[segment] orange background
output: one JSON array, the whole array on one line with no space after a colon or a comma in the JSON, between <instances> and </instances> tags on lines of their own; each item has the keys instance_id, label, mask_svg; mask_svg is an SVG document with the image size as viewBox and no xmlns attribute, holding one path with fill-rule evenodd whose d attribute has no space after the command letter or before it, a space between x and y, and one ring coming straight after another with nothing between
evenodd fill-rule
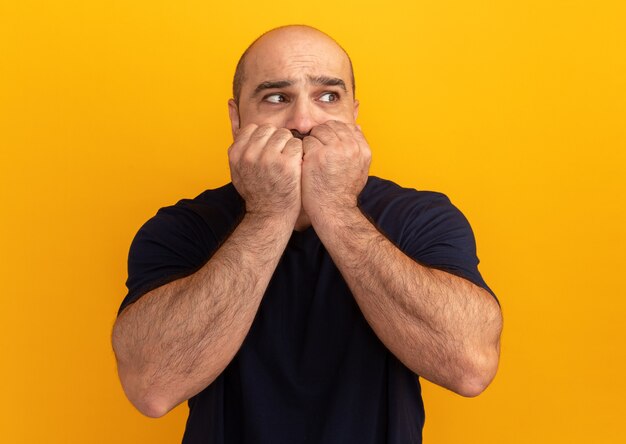
<instances>
[{"instance_id":1,"label":"orange background","mask_svg":"<svg viewBox=\"0 0 626 444\"><path fill-rule=\"evenodd\" d=\"M327 31L350 52L355 66L360 112L359 121L373 148L372 173L412 187L442 191L467 215L475 231L483 275L502 301L505 317L500 373L490 388L477 399L465 399L425 382L426 443L614 443L626 441L623 427L626 365L624 316L626 113L626 3L620 0L483 2L458 0L389 2L268 2L150 1L59 0L55 2L23 0L0 2L0 291L2 298L0 441L8 443L179 443L187 411L185 404L158 421L140 416L125 398L116 375L109 335L125 289L127 250L138 227L161 207L228 181L226 150L230 142L226 103L236 61L249 42L266 29L289 23L307 23Z\"/></svg>"}]
</instances>

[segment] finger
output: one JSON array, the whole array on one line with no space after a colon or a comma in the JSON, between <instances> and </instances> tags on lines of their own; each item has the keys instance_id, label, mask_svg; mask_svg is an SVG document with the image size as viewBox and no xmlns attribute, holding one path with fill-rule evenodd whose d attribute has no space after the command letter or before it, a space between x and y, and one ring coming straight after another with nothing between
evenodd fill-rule
<instances>
[{"instance_id":1,"label":"finger","mask_svg":"<svg viewBox=\"0 0 626 444\"><path fill-rule=\"evenodd\" d=\"M334 127L336 133L340 136L342 140L356 140L357 144L361 147L368 146L367 141L363 133L360 125L354 124L348 124L340 122L336 122L340 124ZM336 124L331 124L328 126L332 126Z\"/></svg>"},{"instance_id":2,"label":"finger","mask_svg":"<svg viewBox=\"0 0 626 444\"><path fill-rule=\"evenodd\" d=\"M259 141L264 145L266 142L273 134L277 129L277 128L269 124L264 124L257 127L252 133L249 138L250 143L258 144Z\"/></svg>"},{"instance_id":3,"label":"finger","mask_svg":"<svg viewBox=\"0 0 626 444\"><path fill-rule=\"evenodd\" d=\"M325 123L336 135L339 139L343 141L350 140L354 138L354 134L352 128L347 124L340 121L333 120L325 122Z\"/></svg>"},{"instance_id":4,"label":"finger","mask_svg":"<svg viewBox=\"0 0 626 444\"><path fill-rule=\"evenodd\" d=\"M289 140L294 138L290 130L283 128L279 128L269 137L265 146L263 150L263 154L277 154L283 151L286 144Z\"/></svg>"},{"instance_id":5,"label":"finger","mask_svg":"<svg viewBox=\"0 0 626 444\"><path fill-rule=\"evenodd\" d=\"M357 138L363 140L365 140L365 134L363 134L363 130L361 129L361 125L348 125L348 128L353 135Z\"/></svg>"},{"instance_id":6,"label":"finger","mask_svg":"<svg viewBox=\"0 0 626 444\"><path fill-rule=\"evenodd\" d=\"M228 150L229 156L238 156L243 148L248 142L251 135L257 129L258 125L254 124L249 124L244 127L237 130L235 134L233 143Z\"/></svg>"},{"instance_id":7,"label":"finger","mask_svg":"<svg viewBox=\"0 0 626 444\"><path fill-rule=\"evenodd\" d=\"M312 136L306 136L302 141L302 149L304 154L311 151L315 149L321 148L323 147L323 143L316 137Z\"/></svg>"},{"instance_id":8,"label":"finger","mask_svg":"<svg viewBox=\"0 0 626 444\"><path fill-rule=\"evenodd\" d=\"M338 138L337 134L333 130L330 126L325 123L313 128L310 133L310 136L312 136L319 140L323 145L327 145L335 142Z\"/></svg>"},{"instance_id":9,"label":"finger","mask_svg":"<svg viewBox=\"0 0 626 444\"><path fill-rule=\"evenodd\" d=\"M249 124L242 128L238 129L235 135L234 140L235 143L241 143L246 144L250 137L259 126L253 123L254 124Z\"/></svg>"},{"instance_id":10,"label":"finger","mask_svg":"<svg viewBox=\"0 0 626 444\"><path fill-rule=\"evenodd\" d=\"M355 125L352 129L352 131L360 147L369 147L369 145L361 128L360 125Z\"/></svg>"},{"instance_id":11,"label":"finger","mask_svg":"<svg viewBox=\"0 0 626 444\"><path fill-rule=\"evenodd\" d=\"M372 153L368 143L359 125L355 125L352 129L360 151L365 157L368 163L371 162Z\"/></svg>"},{"instance_id":12,"label":"finger","mask_svg":"<svg viewBox=\"0 0 626 444\"><path fill-rule=\"evenodd\" d=\"M303 149L303 142L299 138L292 138L287 141L284 146L282 150L282 154L289 156L298 157L302 157Z\"/></svg>"},{"instance_id":13,"label":"finger","mask_svg":"<svg viewBox=\"0 0 626 444\"><path fill-rule=\"evenodd\" d=\"M250 136L245 148L246 156L250 159L257 159L261 155L263 150L266 146L268 141L272 135L276 132L277 128L273 126L268 124L263 124L265 125L258 126Z\"/></svg>"}]
</instances>

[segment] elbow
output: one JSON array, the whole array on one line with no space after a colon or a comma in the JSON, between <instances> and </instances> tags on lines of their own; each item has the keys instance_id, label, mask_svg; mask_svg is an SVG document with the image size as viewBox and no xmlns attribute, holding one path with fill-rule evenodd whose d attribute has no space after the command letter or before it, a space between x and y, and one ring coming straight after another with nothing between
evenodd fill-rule
<instances>
[{"instance_id":1,"label":"elbow","mask_svg":"<svg viewBox=\"0 0 626 444\"><path fill-rule=\"evenodd\" d=\"M477 396L484 392L492 380L488 378L482 378L467 378L460 383L453 391L463 397L472 398Z\"/></svg>"},{"instance_id":2,"label":"elbow","mask_svg":"<svg viewBox=\"0 0 626 444\"><path fill-rule=\"evenodd\" d=\"M122 388L127 398L130 402L139 412L148 417L153 418L158 418L163 416L175 406L162 396L158 396L158 392L153 385L149 383L149 378L145 371L140 371L137 366L135 360L132 359L133 353L128 350L123 341L123 336L120 332L119 323L113 329L112 344L117 364L117 368L118 374Z\"/></svg>"},{"instance_id":3,"label":"elbow","mask_svg":"<svg viewBox=\"0 0 626 444\"><path fill-rule=\"evenodd\" d=\"M146 416L150 418L158 418L162 417L172 409L166 403L156 399L150 399L150 397L137 398L133 400L129 396L129 399L135 408L141 413Z\"/></svg>"},{"instance_id":4,"label":"elbow","mask_svg":"<svg viewBox=\"0 0 626 444\"><path fill-rule=\"evenodd\" d=\"M498 369L500 354L500 338L502 330L502 317L500 309L494 303L492 304L493 310L490 319L491 328L489 330L490 334L483 336L481 341L470 343L466 343L466 352L461 362L463 363L460 368L461 376L459 379L459 383L454 391L459 395L470 398L475 397L484 392L494 379ZM490 301L495 301L491 297Z\"/></svg>"},{"instance_id":5,"label":"elbow","mask_svg":"<svg viewBox=\"0 0 626 444\"><path fill-rule=\"evenodd\" d=\"M496 346L495 348L486 352L477 354L466 360L467 364L463 367L462 374L453 390L453 391L462 396L470 398L475 397L483 393L493 380L497 372L499 357L499 350Z\"/></svg>"},{"instance_id":6,"label":"elbow","mask_svg":"<svg viewBox=\"0 0 626 444\"><path fill-rule=\"evenodd\" d=\"M123 390L127 398L130 402L139 412L148 417L153 418L160 418L169 412L175 406L167 399L158 395L157 390L145 383L146 378L127 371L118 363L118 373Z\"/></svg>"}]
</instances>

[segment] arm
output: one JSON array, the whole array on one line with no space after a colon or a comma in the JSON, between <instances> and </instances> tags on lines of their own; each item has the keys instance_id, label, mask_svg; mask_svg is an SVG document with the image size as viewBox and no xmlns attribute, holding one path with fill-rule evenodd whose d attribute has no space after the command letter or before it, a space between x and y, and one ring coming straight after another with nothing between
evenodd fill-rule
<instances>
[{"instance_id":1,"label":"arm","mask_svg":"<svg viewBox=\"0 0 626 444\"><path fill-rule=\"evenodd\" d=\"M483 391L495 375L499 357L499 339L502 322L499 306L490 294L464 279L442 271L422 266L409 258L376 229L357 207L357 196L365 184L369 162L369 149L360 131L330 121L326 126L313 130L311 138L304 143L303 188L303 204L317 233L345 279L366 319L385 346L412 371L438 384L465 396L474 396Z\"/></svg>"},{"instance_id":2,"label":"arm","mask_svg":"<svg viewBox=\"0 0 626 444\"><path fill-rule=\"evenodd\" d=\"M363 314L377 335L390 351L412 371L435 383L465 396L475 396L484 390L495 375L498 361L501 322L498 304L488 292L464 279L445 272L420 265L407 256L378 231L356 207L337 214L332 220L319 219L314 227L349 286Z\"/></svg>"},{"instance_id":3,"label":"arm","mask_svg":"<svg viewBox=\"0 0 626 444\"><path fill-rule=\"evenodd\" d=\"M178 404L200 392L220 374L232 359L246 336L267 286L291 234L300 209L301 141L293 138L289 132L253 125L242 130L229 152L233 183L246 202L246 214L236 229L205 265L193 274L153 290L125 309L118 318L114 327L112 341L117 360L120 379L130 401L144 414L154 417L162 416Z\"/></svg>"}]
</instances>

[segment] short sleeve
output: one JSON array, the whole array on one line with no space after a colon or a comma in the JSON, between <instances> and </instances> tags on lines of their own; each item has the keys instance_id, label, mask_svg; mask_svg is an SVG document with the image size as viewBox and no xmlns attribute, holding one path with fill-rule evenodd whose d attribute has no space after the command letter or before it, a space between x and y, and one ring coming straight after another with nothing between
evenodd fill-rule
<instances>
[{"instance_id":1,"label":"short sleeve","mask_svg":"<svg viewBox=\"0 0 626 444\"><path fill-rule=\"evenodd\" d=\"M160 209L157 214L141 227L131 244L128 260L128 278L126 284L128 292L118 311L118 315L126 307L151 290L173 281L192 274L204 265L240 222L245 209L244 201L230 182L219 188L205 191L193 199L183 199L174 205Z\"/></svg>"},{"instance_id":2,"label":"short sleeve","mask_svg":"<svg viewBox=\"0 0 626 444\"><path fill-rule=\"evenodd\" d=\"M400 248L408 255L421 263L462 277L487 290L495 297L494 293L485 282L478 269L479 260L477 256L475 238L469 222L459 209L454 206L445 195L438 193L432 193L430 204L424 208L418 206L413 208L406 219L399 242Z\"/></svg>"},{"instance_id":3,"label":"short sleeve","mask_svg":"<svg viewBox=\"0 0 626 444\"><path fill-rule=\"evenodd\" d=\"M368 215L381 231L406 254L422 265L439 269L464 278L488 291L495 296L482 277L478 269L479 261L476 252L476 244L473 232L467 219L450 201L445 195L441 193L403 188L389 181L371 177L360 199L361 209Z\"/></svg>"},{"instance_id":4,"label":"short sleeve","mask_svg":"<svg viewBox=\"0 0 626 444\"><path fill-rule=\"evenodd\" d=\"M127 306L155 288L191 274L203 266L218 246L218 240L215 235L202 217L188 208L179 206L174 206L161 209L158 213L141 227L131 244L128 260L128 278L126 282L128 292L119 309L118 314Z\"/></svg>"}]
</instances>

